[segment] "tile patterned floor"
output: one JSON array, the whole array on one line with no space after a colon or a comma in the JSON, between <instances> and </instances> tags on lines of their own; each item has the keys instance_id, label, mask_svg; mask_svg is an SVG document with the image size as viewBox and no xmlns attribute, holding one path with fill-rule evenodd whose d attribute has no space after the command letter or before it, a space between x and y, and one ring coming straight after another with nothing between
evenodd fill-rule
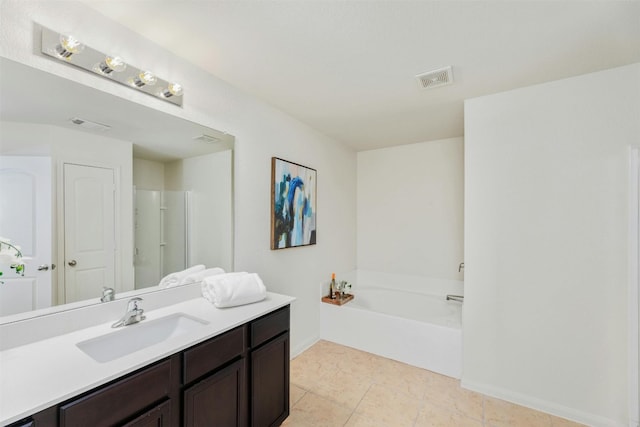
<instances>
[{"instance_id":1,"label":"tile patterned floor","mask_svg":"<svg viewBox=\"0 0 640 427\"><path fill-rule=\"evenodd\" d=\"M378 356L326 341L320 341L291 361L291 407L290 416L282 425L289 427L325 426L330 427L430 427L577 427L582 425L573 422L466 390L461 388L458 380Z\"/></svg>"}]
</instances>

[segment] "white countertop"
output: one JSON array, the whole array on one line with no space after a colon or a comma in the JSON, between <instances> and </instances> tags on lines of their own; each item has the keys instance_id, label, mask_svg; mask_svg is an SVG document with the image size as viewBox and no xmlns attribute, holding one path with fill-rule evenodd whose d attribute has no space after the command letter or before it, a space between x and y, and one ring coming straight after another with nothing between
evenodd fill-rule
<instances>
[{"instance_id":1,"label":"white countertop","mask_svg":"<svg viewBox=\"0 0 640 427\"><path fill-rule=\"evenodd\" d=\"M268 292L266 299L257 303L231 308L219 309L201 297L145 312L146 318L143 322L152 320L175 313L182 313L210 322L206 326L105 363L99 363L78 348L76 343L108 333L116 333L123 328L113 329L111 325L116 319L106 323L74 331L5 350L0 352L0 425L6 425L64 401L184 349L248 322L294 301L292 297Z\"/></svg>"}]
</instances>

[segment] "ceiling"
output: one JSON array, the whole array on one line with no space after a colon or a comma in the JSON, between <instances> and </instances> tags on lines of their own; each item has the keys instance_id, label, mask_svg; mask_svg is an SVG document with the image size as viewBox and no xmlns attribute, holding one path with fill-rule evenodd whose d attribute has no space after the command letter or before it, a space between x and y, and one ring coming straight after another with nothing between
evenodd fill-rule
<instances>
[{"instance_id":1,"label":"ceiling","mask_svg":"<svg viewBox=\"0 0 640 427\"><path fill-rule=\"evenodd\" d=\"M171 0L84 0L89 6L244 91L277 107L313 127L359 150L420 142L463 135L463 100L484 95L610 68L640 61L640 1L523 1L287 0ZM419 88L415 75L449 65L453 67L454 84L428 90Z\"/></svg>"}]
</instances>

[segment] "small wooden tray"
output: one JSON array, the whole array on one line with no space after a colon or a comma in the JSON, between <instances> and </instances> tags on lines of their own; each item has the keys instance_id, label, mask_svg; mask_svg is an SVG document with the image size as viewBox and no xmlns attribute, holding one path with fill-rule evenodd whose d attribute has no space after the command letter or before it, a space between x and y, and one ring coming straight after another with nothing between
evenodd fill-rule
<instances>
[{"instance_id":1,"label":"small wooden tray","mask_svg":"<svg viewBox=\"0 0 640 427\"><path fill-rule=\"evenodd\" d=\"M352 294L346 294L344 298L339 298L331 299L330 297L326 296L322 297L322 302L340 306L354 299L354 295Z\"/></svg>"}]
</instances>

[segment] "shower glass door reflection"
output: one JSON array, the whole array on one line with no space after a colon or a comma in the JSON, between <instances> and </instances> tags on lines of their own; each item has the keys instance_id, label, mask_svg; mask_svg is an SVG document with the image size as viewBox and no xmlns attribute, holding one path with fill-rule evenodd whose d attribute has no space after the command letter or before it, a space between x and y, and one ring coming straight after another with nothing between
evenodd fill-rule
<instances>
[{"instance_id":1,"label":"shower glass door reflection","mask_svg":"<svg viewBox=\"0 0 640 427\"><path fill-rule=\"evenodd\" d=\"M188 218L189 192L178 191L143 190L135 189L135 245L134 252L135 288L140 289L158 284L162 278L169 273L182 270L186 268L189 255L188 250Z\"/></svg>"}]
</instances>

